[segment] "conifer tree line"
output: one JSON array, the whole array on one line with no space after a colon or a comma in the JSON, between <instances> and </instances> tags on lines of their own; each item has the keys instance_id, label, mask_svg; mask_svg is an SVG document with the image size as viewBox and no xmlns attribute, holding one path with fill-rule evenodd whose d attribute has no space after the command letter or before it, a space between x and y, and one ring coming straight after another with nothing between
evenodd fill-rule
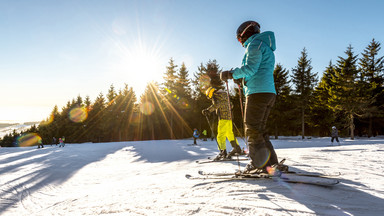
<instances>
[{"instance_id":1,"label":"conifer tree line","mask_svg":"<svg viewBox=\"0 0 384 216\"><path fill-rule=\"evenodd\" d=\"M3 137L0 141L1 146L18 146L17 138L26 133L36 133L42 138L44 144L50 144L53 137L59 138L64 136L67 142L71 143L171 139L179 139L191 137L195 127L200 131L207 130L209 136L216 133L217 116L213 113L207 119L200 111L211 105L211 101L206 98L205 91L209 86L225 90L225 84L218 77L222 69L215 59L201 64L193 74L192 79L188 77L189 71L184 63L177 65L171 57L165 70L162 83L152 82L148 83L143 94L138 99L133 89L126 84L122 89L116 90L115 86L111 85L106 95L100 93L94 101L87 97L78 96L60 110L55 105L49 118L21 133L14 132ZM274 74L277 97L268 122L268 133L273 136L300 136L304 138L310 136L329 136L331 127L336 125L341 136L353 138L357 136L373 136L384 134L384 57L379 55L381 43L373 39L360 55L356 54L350 44L346 49L343 56L339 56L335 63L331 61L320 76L312 70L311 60L305 47L298 58L297 65L289 71L280 63L276 64ZM231 101L233 105L233 113L234 131L237 136L243 136L243 128L239 89L234 83L230 82Z\"/></svg>"}]
</instances>

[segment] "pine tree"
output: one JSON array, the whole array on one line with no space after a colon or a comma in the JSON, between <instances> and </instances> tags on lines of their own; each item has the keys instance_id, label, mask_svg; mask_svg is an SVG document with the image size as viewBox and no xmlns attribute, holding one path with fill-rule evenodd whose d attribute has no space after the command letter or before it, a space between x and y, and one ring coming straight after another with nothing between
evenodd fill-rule
<instances>
[{"instance_id":1,"label":"pine tree","mask_svg":"<svg viewBox=\"0 0 384 216\"><path fill-rule=\"evenodd\" d=\"M91 101L89 96L87 95L84 102L85 107L87 110L88 112L91 105L92 102Z\"/></svg>"},{"instance_id":2,"label":"pine tree","mask_svg":"<svg viewBox=\"0 0 384 216\"><path fill-rule=\"evenodd\" d=\"M205 91L211 86L210 81L211 83L211 80L207 74L206 71L205 67L203 63L202 62L195 73L194 72L193 78L191 82L193 87L192 93L193 103L191 104L192 108L192 114L195 118L192 124L198 128L209 128L209 126L205 118L201 113L202 109L207 108L210 104L211 103L207 98L205 94ZM209 132L210 134L210 130L208 130Z\"/></svg>"},{"instance_id":3,"label":"pine tree","mask_svg":"<svg viewBox=\"0 0 384 216\"><path fill-rule=\"evenodd\" d=\"M298 105L301 112L302 139L304 139L305 135L305 111L307 110L312 93L315 85L317 81L316 78L317 74L312 72L311 60L308 59L308 55L306 49L304 48L298 61L298 65L292 69L293 73L292 77L292 81L296 88L294 90L298 97L299 101Z\"/></svg>"},{"instance_id":4,"label":"pine tree","mask_svg":"<svg viewBox=\"0 0 384 216\"><path fill-rule=\"evenodd\" d=\"M169 64L166 68L166 69L163 79L164 77L164 81L163 85L165 89L166 88L171 91L171 92L175 90L176 81L175 83L177 70L178 65L175 65L173 58L171 58L168 64Z\"/></svg>"},{"instance_id":5,"label":"pine tree","mask_svg":"<svg viewBox=\"0 0 384 216\"><path fill-rule=\"evenodd\" d=\"M374 122L374 119L380 119L379 116L383 116L383 112L382 101L378 100L383 96L384 70L384 56L378 58L378 52L381 50L380 43L372 39L371 43L368 45L362 54L362 57L359 62L360 68L360 91L364 97L364 101L365 105L362 112L364 117L368 118L369 123L368 126L368 137L372 137L372 130ZM381 122L376 122L379 124Z\"/></svg>"},{"instance_id":6,"label":"pine tree","mask_svg":"<svg viewBox=\"0 0 384 216\"><path fill-rule=\"evenodd\" d=\"M179 119L176 123L177 123L176 129L179 129L176 133L178 136L178 138L184 138L189 137L192 132L192 128L187 124L190 123L193 117L189 111L190 109L190 105L192 101L191 96L191 92L190 81L188 77L188 70L183 62L180 68L177 73L175 87L177 97L175 109L178 115Z\"/></svg>"},{"instance_id":7,"label":"pine tree","mask_svg":"<svg viewBox=\"0 0 384 216\"><path fill-rule=\"evenodd\" d=\"M116 103L116 100L118 96L116 92L114 85L110 85L110 87L106 96L107 100L106 113L105 111L104 125L107 131L105 139L108 140L112 141L116 141L118 140L117 135L118 131L118 127L119 127L117 123L120 110Z\"/></svg>"},{"instance_id":8,"label":"pine tree","mask_svg":"<svg viewBox=\"0 0 384 216\"><path fill-rule=\"evenodd\" d=\"M108 102L109 105L113 104L115 99L117 95L116 90L115 92L115 88L112 83L111 85L106 96L107 96Z\"/></svg>"},{"instance_id":9,"label":"pine tree","mask_svg":"<svg viewBox=\"0 0 384 216\"><path fill-rule=\"evenodd\" d=\"M202 62L198 68L198 71L193 73L193 79L191 80L192 88L192 98L197 100L202 97L203 94L204 96L204 90L206 90L209 86L210 79L208 76L204 77L204 67Z\"/></svg>"},{"instance_id":10,"label":"pine tree","mask_svg":"<svg viewBox=\"0 0 384 216\"><path fill-rule=\"evenodd\" d=\"M335 125L335 114L331 108L328 102L329 98L330 98L329 91L332 85L331 79L335 75L333 63L330 61L329 65L324 72L322 77L319 83L315 89L313 95L313 99L310 104L311 106L310 125L319 130L319 136L329 136L330 125Z\"/></svg>"},{"instance_id":11,"label":"pine tree","mask_svg":"<svg viewBox=\"0 0 384 216\"><path fill-rule=\"evenodd\" d=\"M275 138L277 139L279 135L284 129L288 127L289 119L292 114L290 114L290 107L289 100L289 96L291 92L290 82L288 78L289 71L282 66L279 62L274 69L274 78L276 93L276 101L274 107L272 108L268 123L268 125L271 125L274 132Z\"/></svg>"},{"instance_id":12,"label":"pine tree","mask_svg":"<svg viewBox=\"0 0 384 216\"><path fill-rule=\"evenodd\" d=\"M117 119L118 131L119 141L124 140L132 140L134 137L132 132L135 130L130 126L134 125L131 123L134 112L135 105L136 101L137 101L136 96L132 88L129 88L127 84L125 84L124 89L119 91L119 93L116 100L116 105L118 109L117 115Z\"/></svg>"},{"instance_id":13,"label":"pine tree","mask_svg":"<svg viewBox=\"0 0 384 216\"><path fill-rule=\"evenodd\" d=\"M170 126L171 132L170 130L171 139L174 139L174 131L173 131L175 126L174 123L174 116L176 115L175 110L174 108L178 98L176 90L176 75L177 71L176 70L178 66L176 65L175 64L173 59L171 58L169 62L169 64L166 68L166 71L164 76L164 80L163 87L161 90L166 95L167 105L164 109L165 113L167 113L167 116L170 116Z\"/></svg>"},{"instance_id":14,"label":"pine tree","mask_svg":"<svg viewBox=\"0 0 384 216\"><path fill-rule=\"evenodd\" d=\"M83 100L81 96L79 95L78 95L75 102L77 108L78 107L83 107Z\"/></svg>"},{"instance_id":15,"label":"pine tree","mask_svg":"<svg viewBox=\"0 0 384 216\"><path fill-rule=\"evenodd\" d=\"M351 139L354 139L354 131L355 127L354 122L355 115L359 112L361 103L361 97L358 91L358 84L357 86L358 78L357 60L357 55L354 55L352 46L350 44L345 52L348 57L344 58L339 56L339 60L338 60L334 70L334 74L331 80L332 84L329 90L330 96L329 100L331 108L336 111L342 111L345 117L346 121L346 125L349 127Z\"/></svg>"},{"instance_id":16,"label":"pine tree","mask_svg":"<svg viewBox=\"0 0 384 216\"><path fill-rule=\"evenodd\" d=\"M171 123L166 115L164 111L164 103L168 103L168 102L160 92L158 84L154 83L149 83L146 88L140 99L140 111L139 115L138 136L138 140L152 140L169 138L174 136L172 133Z\"/></svg>"},{"instance_id":17,"label":"pine tree","mask_svg":"<svg viewBox=\"0 0 384 216\"><path fill-rule=\"evenodd\" d=\"M209 60L206 64L204 68L205 73L209 76L211 80L210 82L211 86L217 89L224 89L224 83L220 78L220 74L221 70L219 65L216 60Z\"/></svg>"},{"instance_id":18,"label":"pine tree","mask_svg":"<svg viewBox=\"0 0 384 216\"><path fill-rule=\"evenodd\" d=\"M102 93L100 93L93 104L88 116L89 122L88 120L86 129L89 136L89 139L94 142L101 142L104 138L105 125L104 122L106 110L106 104L104 96Z\"/></svg>"}]
</instances>

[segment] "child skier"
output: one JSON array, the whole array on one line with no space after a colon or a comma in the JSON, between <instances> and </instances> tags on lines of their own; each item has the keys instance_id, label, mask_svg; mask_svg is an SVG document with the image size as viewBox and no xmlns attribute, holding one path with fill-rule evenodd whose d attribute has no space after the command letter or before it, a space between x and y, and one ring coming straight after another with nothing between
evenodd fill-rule
<instances>
[{"instance_id":1,"label":"child skier","mask_svg":"<svg viewBox=\"0 0 384 216\"><path fill-rule=\"evenodd\" d=\"M207 130L204 129L202 133L203 135L203 141L207 141Z\"/></svg>"},{"instance_id":2,"label":"child skier","mask_svg":"<svg viewBox=\"0 0 384 216\"><path fill-rule=\"evenodd\" d=\"M338 137L338 131L336 127L337 126L332 126L332 130L331 135L332 139L331 137L332 146L335 138L338 144L339 146L340 144Z\"/></svg>"},{"instance_id":3,"label":"child skier","mask_svg":"<svg viewBox=\"0 0 384 216\"><path fill-rule=\"evenodd\" d=\"M44 148L41 138L40 140L39 138L38 143L38 147L39 149L41 145L41 148Z\"/></svg>"},{"instance_id":4,"label":"child skier","mask_svg":"<svg viewBox=\"0 0 384 216\"><path fill-rule=\"evenodd\" d=\"M194 130L193 135L194 141L194 145L197 145L196 141L199 137L200 134L199 133L197 129L195 127Z\"/></svg>"},{"instance_id":5,"label":"child skier","mask_svg":"<svg viewBox=\"0 0 384 216\"><path fill-rule=\"evenodd\" d=\"M64 147L65 145L64 140L61 138L59 138L59 147Z\"/></svg>"},{"instance_id":6,"label":"child skier","mask_svg":"<svg viewBox=\"0 0 384 216\"><path fill-rule=\"evenodd\" d=\"M227 158L230 158L236 154L241 154L241 149L237 140L234 135L233 130L233 124L231 118L231 109L228 104L227 95L223 90L217 90L213 87L209 87L206 91L207 98L212 100L212 105L202 111L203 115L207 115L214 111L216 111L219 119L218 124L218 129L217 140L220 152L215 158L214 160L219 160ZM229 154L227 154L226 147L226 139L228 139L233 149Z\"/></svg>"}]
</instances>

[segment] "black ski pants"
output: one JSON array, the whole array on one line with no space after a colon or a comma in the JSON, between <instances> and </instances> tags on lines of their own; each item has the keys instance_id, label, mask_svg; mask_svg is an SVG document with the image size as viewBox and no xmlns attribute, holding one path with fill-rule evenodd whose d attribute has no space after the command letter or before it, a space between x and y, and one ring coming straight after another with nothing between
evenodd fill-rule
<instances>
[{"instance_id":1,"label":"black ski pants","mask_svg":"<svg viewBox=\"0 0 384 216\"><path fill-rule=\"evenodd\" d=\"M331 141L333 144L334 140L335 138L336 140L339 144L339 140L337 136L332 136Z\"/></svg>"},{"instance_id":2,"label":"black ski pants","mask_svg":"<svg viewBox=\"0 0 384 216\"><path fill-rule=\"evenodd\" d=\"M246 128L246 135L248 138L249 150L249 154L252 163L255 167L262 168L266 166L270 166L278 162L277 156L272 144L269 140L269 137L266 131L266 126L268 118L270 111L273 106L275 101L276 95L272 93L255 93L257 94L252 94L246 97L244 120Z\"/></svg>"}]
</instances>

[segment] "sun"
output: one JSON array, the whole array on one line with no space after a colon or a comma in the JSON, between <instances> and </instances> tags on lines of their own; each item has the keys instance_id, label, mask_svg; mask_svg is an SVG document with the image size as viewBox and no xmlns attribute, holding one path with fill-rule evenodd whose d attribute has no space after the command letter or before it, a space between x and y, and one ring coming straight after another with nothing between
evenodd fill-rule
<instances>
[{"instance_id":1,"label":"sun","mask_svg":"<svg viewBox=\"0 0 384 216\"><path fill-rule=\"evenodd\" d=\"M115 59L112 61L114 65L113 66L116 75L114 78L119 82L127 83L131 87L133 88L137 96L139 96L144 92L145 88L149 83L153 81L157 82L161 82L163 78L164 73L166 69L167 60L163 56L159 47L150 43L146 43L142 40L138 40L138 41L126 44L122 43L119 44L119 52L115 55Z\"/></svg>"}]
</instances>

